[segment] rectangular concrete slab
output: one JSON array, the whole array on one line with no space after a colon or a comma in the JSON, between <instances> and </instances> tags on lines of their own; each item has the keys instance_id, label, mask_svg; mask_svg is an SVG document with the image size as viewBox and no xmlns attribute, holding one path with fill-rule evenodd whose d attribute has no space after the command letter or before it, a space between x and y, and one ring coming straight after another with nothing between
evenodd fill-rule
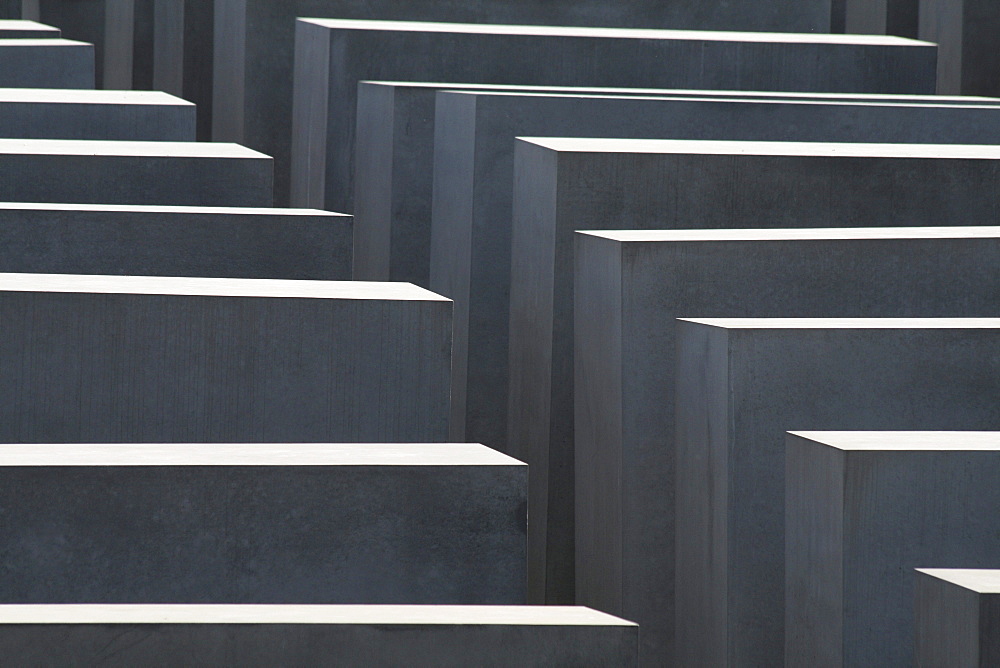
<instances>
[{"instance_id":1,"label":"rectangular concrete slab","mask_svg":"<svg viewBox=\"0 0 1000 668\"><path fill-rule=\"evenodd\" d=\"M319 656L337 665L364 668L389 664L428 667L495 664L500 656L507 665L543 667L561 665L601 668L608 666L637 666L637 625L587 608L507 606L297 605L0 605L0 652L17 663L101 661L112 652L116 663L149 666L171 666L180 664L257 666L289 664L315 664Z\"/></svg>"},{"instance_id":2,"label":"rectangular concrete slab","mask_svg":"<svg viewBox=\"0 0 1000 668\"><path fill-rule=\"evenodd\" d=\"M916 567L932 564L958 568L987 568L996 564L1000 541L1000 486L1000 432L791 432L786 438L786 666L853 665L912 666L917 652L914 603L921 607ZM938 618L940 637L958 638L974 629L962 629L965 618ZM970 665L959 656L934 665Z\"/></svg>"},{"instance_id":3,"label":"rectangular concrete slab","mask_svg":"<svg viewBox=\"0 0 1000 668\"><path fill-rule=\"evenodd\" d=\"M445 441L448 433L451 301L409 284L320 281L17 274L1 274L0 279L0 313L7 333L0 345L0 363L6 370L0 383L0 442L268 442Z\"/></svg>"},{"instance_id":4,"label":"rectangular concrete slab","mask_svg":"<svg viewBox=\"0 0 1000 668\"><path fill-rule=\"evenodd\" d=\"M145 444L0 446L0 504L6 521L0 545L0 601L7 603L296 603L523 604L527 466L477 444L214 444Z\"/></svg>"},{"instance_id":5,"label":"rectangular concrete slab","mask_svg":"<svg viewBox=\"0 0 1000 668\"><path fill-rule=\"evenodd\" d=\"M272 158L238 145L214 143L16 139L0 139L0 169L6 176L0 183L0 201L218 206L269 207L273 205Z\"/></svg>"},{"instance_id":6,"label":"rectangular concrete slab","mask_svg":"<svg viewBox=\"0 0 1000 668\"><path fill-rule=\"evenodd\" d=\"M996 294L1000 293L1000 272L992 269L1000 258L1000 228L787 229L620 231L576 234L575 305L567 307L562 301L542 320L552 344L522 361L545 387L538 412L551 414L549 459L537 465L552 471L547 489L531 484L532 502L549 504L548 553L566 543L563 504L575 505L576 601L634 619L642 625L643 655L668 656L673 647L674 603L675 430L676 318L697 313L709 316L987 316L995 313ZM575 432L565 427L566 402L575 402ZM574 332L556 337L574 317ZM567 448L565 433L574 436Z\"/></svg>"},{"instance_id":7,"label":"rectangular concrete slab","mask_svg":"<svg viewBox=\"0 0 1000 668\"><path fill-rule=\"evenodd\" d=\"M61 38L61 32L59 28L53 26L45 25L36 21L16 19L5 19L0 21L0 39L29 38L41 39L50 38Z\"/></svg>"},{"instance_id":8,"label":"rectangular concrete slab","mask_svg":"<svg viewBox=\"0 0 1000 668\"><path fill-rule=\"evenodd\" d=\"M185 100L159 92L7 88L0 90L0 137L11 138L155 141L195 141L195 106Z\"/></svg>"},{"instance_id":9,"label":"rectangular concrete slab","mask_svg":"<svg viewBox=\"0 0 1000 668\"><path fill-rule=\"evenodd\" d=\"M676 417L676 640L680 665L782 665L784 659L785 549L785 430L996 430L1000 424L1000 405L994 400L1000 390L1000 319L781 319L679 319L677 328Z\"/></svg>"},{"instance_id":10,"label":"rectangular concrete slab","mask_svg":"<svg viewBox=\"0 0 1000 668\"><path fill-rule=\"evenodd\" d=\"M182 207L111 205L0 203L0 272L178 276L279 279L350 280L352 217L323 211L269 208Z\"/></svg>"},{"instance_id":11,"label":"rectangular concrete slab","mask_svg":"<svg viewBox=\"0 0 1000 668\"><path fill-rule=\"evenodd\" d=\"M0 39L0 88L61 88L80 89L95 88L94 49L92 44L64 39L49 39L28 38L24 39Z\"/></svg>"},{"instance_id":12,"label":"rectangular concrete slab","mask_svg":"<svg viewBox=\"0 0 1000 668\"><path fill-rule=\"evenodd\" d=\"M291 204L352 212L354 138L358 81L373 79L405 79L491 83L681 88L908 93L933 93L935 47L928 43L890 37L646 30L318 19L299 19L296 29L296 63L291 130ZM279 174L284 168L284 147L274 146ZM312 156L326 154L322 164Z\"/></svg>"},{"instance_id":13,"label":"rectangular concrete slab","mask_svg":"<svg viewBox=\"0 0 1000 668\"><path fill-rule=\"evenodd\" d=\"M1000 94L1000 82L997 78L997 72L1000 67L1000 56L996 47L995 36L1000 28L1000 5L990 0L919 0L920 21L919 32L921 37L940 44L940 57L937 90L943 94Z\"/></svg>"},{"instance_id":14,"label":"rectangular concrete slab","mask_svg":"<svg viewBox=\"0 0 1000 668\"><path fill-rule=\"evenodd\" d=\"M215 0L152 0L155 14L154 37L152 49L152 87L184 98L198 104L198 139L203 142L211 140L213 69L211 65L213 56Z\"/></svg>"},{"instance_id":15,"label":"rectangular concrete slab","mask_svg":"<svg viewBox=\"0 0 1000 668\"><path fill-rule=\"evenodd\" d=\"M949 665L959 668L983 668L1000 663L1000 571L979 569L917 568L916 573L916 657L916 665L920 668Z\"/></svg>"}]
</instances>

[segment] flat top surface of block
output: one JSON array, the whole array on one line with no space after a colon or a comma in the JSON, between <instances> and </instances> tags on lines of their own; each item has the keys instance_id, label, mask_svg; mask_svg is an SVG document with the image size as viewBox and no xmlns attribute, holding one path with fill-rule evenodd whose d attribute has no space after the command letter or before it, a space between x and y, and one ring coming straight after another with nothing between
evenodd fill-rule
<instances>
[{"instance_id":1,"label":"flat top surface of block","mask_svg":"<svg viewBox=\"0 0 1000 668\"><path fill-rule=\"evenodd\" d=\"M236 207L167 206L161 205L125 205L103 204L1 202L0 202L0 210L71 211L106 212L165 213L190 214L233 215L290 216L321 216L341 218L349 218L351 214L346 214L313 209L271 208Z\"/></svg>"},{"instance_id":2,"label":"flat top surface of block","mask_svg":"<svg viewBox=\"0 0 1000 668\"><path fill-rule=\"evenodd\" d=\"M880 431L868 432L864 431L848 432L811 432L795 431L789 433L795 436L837 449L851 451L1000 451L1000 432L902 432Z\"/></svg>"},{"instance_id":3,"label":"flat top surface of block","mask_svg":"<svg viewBox=\"0 0 1000 668\"><path fill-rule=\"evenodd\" d=\"M40 139L0 139L0 154L39 155L77 155L88 156L214 158L270 159L270 157L241 145L230 143L208 142L132 141Z\"/></svg>"},{"instance_id":4,"label":"flat top surface of block","mask_svg":"<svg viewBox=\"0 0 1000 668\"><path fill-rule=\"evenodd\" d=\"M46 103L130 105L168 105L194 107L193 103L170 94L158 91L126 91L90 89L0 88L0 103Z\"/></svg>"},{"instance_id":5,"label":"flat top surface of block","mask_svg":"<svg viewBox=\"0 0 1000 668\"><path fill-rule=\"evenodd\" d=\"M61 444L32 445L10 444L0 445L0 467L44 466L49 467L112 466L417 466L525 466L521 462L482 445L465 443L399 444L377 444L359 443L337 444L306 443L302 444L201 444Z\"/></svg>"},{"instance_id":6,"label":"flat top surface of block","mask_svg":"<svg viewBox=\"0 0 1000 668\"><path fill-rule=\"evenodd\" d=\"M622 139L594 138L552 138L516 137L521 140L552 150L564 152L599 153L684 154L778 156L890 158L1000 159L1000 146L944 144L899 144L751 141L681 140Z\"/></svg>"},{"instance_id":7,"label":"flat top surface of block","mask_svg":"<svg viewBox=\"0 0 1000 668\"><path fill-rule=\"evenodd\" d=\"M0 32L0 48L15 47L23 47L30 48L43 46L48 47L83 46L94 46L86 42L55 37L51 38L33 38L3 39Z\"/></svg>"},{"instance_id":8,"label":"flat top surface of block","mask_svg":"<svg viewBox=\"0 0 1000 668\"><path fill-rule=\"evenodd\" d=\"M725 242L740 241L773 241L915 239L1000 238L1000 226L971 226L964 227L858 228L755 229L645 230L577 231L576 234L601 238L623 243Z\"/></svg>"},{"instance_id":9,"label":"flat top surface of block","mask_svg":"<svg viewBox=\"0 0 1000 668\"><path fill-rule=\"evenodd\" d=\"M584 607L543 606L371 605L79 605L0 605L0 624L180 624L213 623L244 624L361 624L452 625L611 626L634 627L634 623Z\"/></svg>"},{"instance_id":10,"label":"flat top surface of block","mask_svg":"<svg viewBox=\"0 0 1000 668\"><path fill-rule=\"evenodd\" d=\"M0 273L0 292L39 292L105 294L133 294L223 297L331 299L364 300L451 301L441 296L409 283L260 279L82 275Z\"/></svg>"},{"instance_id":11,"label":"flat top surface of block","mask_svg":"<svg viewBox=\"0 0 1000 668\"><path fill-rule=\"evenodd\" d=\"M925 574L982 594L1000 594L1000 570L990 569L928 569L918 568L917 571Z\"/></svg>"},{"instance_id":12,"label":"flat top surface of block","mask_svg":"<svg viewBox=\"0 0 1000 668\"><path fill-rule=\"evenodd\" d=\"M1000 318L817 318L680 318L680 321L727 329L910 329L993 329L1000 328Z\"/></svg>"},{"instance_id":13,"label":"flat top surface of block","mask_svg":"<svg viewBox=\"0 0 1000 668\"><path fill-rule=\"evenodd\" d=\"M6 19L0 21L0 36L2 36L4 31L45 31L54 33L58 36L60 31L59 28L30 20Z\"/></svg>"},{"instance_id":14,"label":"flat top surface of block","mask_svg":"<svg viewBox=\"0 0 1000 668\"><path fill-rule=\"evenodd\" d=\"M899 46L934 46L930 43L906 38L875 35L859 35L804 33L766 33L719 31L702 31L554 26L496 24L476 24L340 19L301 18L297 20L332 29L481 34L526 35L535 36L681 40L741 42L835 44Z\"/></svg>"}]
</instances>

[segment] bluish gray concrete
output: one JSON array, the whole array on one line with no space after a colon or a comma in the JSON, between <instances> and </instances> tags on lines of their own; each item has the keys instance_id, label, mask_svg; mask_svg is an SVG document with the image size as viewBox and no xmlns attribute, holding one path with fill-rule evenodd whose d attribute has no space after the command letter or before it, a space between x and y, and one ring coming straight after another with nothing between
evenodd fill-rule
<instances>
[{"instance_id":1,"label":"bluish gray concrete","mask_svg":"<svg viewBox=\"0 0 1000 668\"><path fill-rule=\"evenodd\" d=\"M786 667L834 666L913 666L917 649L915 641L915 607L921 608L915 568L933 563L942 567L987 568L997 564L1000 550L1000 485L1000 432L792 432L786 439ZM940 636L961 637L962 618L939 622ZM970 665L957 657L936 666Z\"/></svg>"},{"instance_id":2,"label":"bluish gray concrete","mask_svg":"<svg viewBox=\"0 0 1000 668\"><path fill-rule=\"evenodd\" d=\"M358 81L375 79L555 85L632 86L672 88L823 91L886 93L932 93L937 48L927 43L893 37L625 30L621 29L302 19L297 22L293 107L291 123L291 204L352 212L354 140ZM279 174L285 169L286 140L272 143ZM282 202L283 190L279 175L277 200ZM247 145L258 148L255 138L247 137ZM274 123L273 132L280 132L282 123Z\"/></svg>"},{"instance_id":3,"label":"bluish gray concrete","mask_svg":"<svg viewBox=\"0 0 1000 668\"><path fill-rule=\"evenodd\" d=\"M638 627L631 623L585 608L505 606L308 606L292 605L272 606L116 605L48 606L14 605L0 607L0 650L8 660L21 665L73 664L169 667L179 666L231 667L322 664L354 668L403 665L424 668L500 665L526 667L576 666L581 668L636 667Z\"/></svg>"},{"instance_id":4,"label":"bluish gray concrete","mask_svg":"<svg viewBox=\"0 0 1000 668\"><path fill-rule=\"evenodd\" d=\"M17 274L1 274L0 279L0 312L6 332L0 344L0 364L5 370L0 381L0 443L103 442L431 442L448 440L451 302L412 285L351 282Z\"/></svg>"},{"instance_id":5,"label":"bluish gray concrete","mask_svg":"<svg viewBox=\"0 0 1000 668\"><path fill-rule=\"evenodd\" d=\"M46 38L61 38L61 32L59 28L42 24L36 21L8 19L10 20L0 20L0 39L25 38L43 39Z\"/></svg>"},{"instance_id":6,"label":"bluish gray concrete","mask_svg":"<svg viewBox=\"0 0 1000 668\"><path fill-rule=\"evenodd\" d=\"M74 274L141 275L277 279L351 280L351 216L314 210L106 205L0 203L0 272Z\"/></svg>"},{"instance_id":7,"label":"bluish gray concrete","mask_svg":"<svg viewBox=\"0 0 1000 668\"><path fill-rule=\"evenodd\" d=\"M0 39L0 88L65 88L80 89L95 88L94 45L65 39Z\"/></svg>"},{"instance_id":8,"label":"bluish gray concrete","mask_svg":"<svg viewBox=\"0 0 1000 668\"><path fill-rule=\"evenodd\" d=\"M195 141L195 108L193 104L167 94L155 92L121 92L117 91L9 88L0 90L0 137L11 138L155 141Z\"/></svg>"},{"instance_id":9,"label":"bluish gray concrete","mask_svg":"<svg viewBox=\"0 0 1000 668\"><path fill-rule=\"evenodd\" d=\"M846 0L844 4L844 31L839 31L851 34L868 34L891 35L913 38L918 38L918 25L920 0Z\"/></svg>"},{"instance_id":10,"label":"bluish gray concrete","mask_svg":"<svg viewBox=\"0 0 1000 668\"><path fill-rule=\"evenodd\" d=\"M0 201L266 207L272 206L272 159L242 146L220 143L0 139L0 170L5 176L0 182Z\"/></svg>"},{"instance_id":11,"label":"bluish gray concrete","mask_svg":"<svg viewBox=\"0 0 1000 668\"><path fill-rule=\"evenodd\" d=\"M920 668L935 668L939 666L953 666L957 668L985 668L1000 663L1000 570L936 569L916 569L916 665Z\"/></svg>"},{"instance_id":12,"label":"bluish gray concrete","mask_svg":"<svg viewBox=\"0 0 1000 668\"><path fill-rule=\"evenodd\" d=\"M213 70L212 66L214 38L214 0L146 0L155 3L155 33L152 58L152 88L174 94L196 103L198 110L198 140L205 141L211 140Z\"/></svg>"},{"instance_id":13,"label":"bluish gray concrete","mask_svg":"<svg viewBox=\"0 0 1000 668\"><path fill-rule=\"evenodd\" d=\"M707 319L678 321L676 408L676 632L678 665L782 665L784 657L785 549L785 430L996 430L1000 425L1000 404L994 400L1000 390L1000 319L927 319Z\"/></svg>"},{"instance_id":14,"label":"bluish gray concrete","mask_svg":"<svg viewBox=\"0 0 1000 668\"><path fill-rule=\"evenodd\" d=\"M920 37L940 44L937 92L944 94L966 94L975 95L1000 93L1000 51L996 47L996 36L1000 28L1000 4L989 0L919 0L920 25L919 30Z\"/></svg>"},{"instance_id":15,"label":"bluish gray concrete","mask_svg":"<svg viewBox=\"0 0 1000 668\"><path fill-rule=\"evenodd\" d=\"M0 542L0 601L6 603L264 603L475 604L523 604L527 466L476 444L236 444L159 444L0 446L0 505L6 522Z\"/></svg>"},{"instance_id":16,"label":"bluish gray concrete","mask_svg":"<svg viewBox=\"0 0 1000 668\"><path fill-rule=\"evenodd\" d=\"M555 499L576 500L576 601L634 619L642 625L643 656L661 656L664 664L673 648L674 604L675 428L676 318L694 314L709 316L984 316L994 314L1000 279L1000 227L918 228L774 230L682 230L593 232L576 234L575 306L559 303L539 325L552 344L523 361L532 369L553 369L550 374L536 377L547 393L539 397L553 414L549 466L556 471L575 464L575 477L550 476L548 496L531 504L547 502L551 513ZM569 448L554 435L565 433L562 404L575 400L576 425ZM548 531L552 545L563 544L564 520ZM565 321L575 317L575 355L573 337ZM575 396L563 386L573 383L575 370Z\"/></svg>"}]
</instances>

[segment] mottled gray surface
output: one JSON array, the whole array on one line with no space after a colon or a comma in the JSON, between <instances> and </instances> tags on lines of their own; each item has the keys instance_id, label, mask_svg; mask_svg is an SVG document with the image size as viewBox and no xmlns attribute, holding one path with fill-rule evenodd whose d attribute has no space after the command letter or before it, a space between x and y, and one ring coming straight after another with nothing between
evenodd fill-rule
<instances>
[{"instance_id":1,"label":"mottled gray surface","mask_svg":"<svg viewBox=\"0 0 1000 668\"><path fill-rule=\"evenodd\" d=\"M799 432L786 436L786 666L913 666L917 654L915 605L921 607L916 568L932 564L944 568L989 568L997 565L1000 548L1000 485L1000 433L859 433ZM939 637L953 637L958 649L962 636L979 630L979 624L963 629L969 619L957 610L937 610ZM962 651L935 666L997 665L995 661L970 664ZM859 438L868 441L859 448L854 444ZM971 595L965 602L977 603Z\"/></svg>"},{"instance_id":2,"label":"mottled gray surface","mask_svg":"<svg viewBox=\"0 0 1000 668\"><path fill-rule=\"evenodd\" d=\"M678 321L676 392L676 595L678 660L681 665L782 665L784 651L785 555L785 430L995 430L1000 428L1000 346L1000 320L743 320Z\"/></svg>"},{"instance_id":3,"label":"mottled gray surface","mask_svg":"<svg viewBox=\"0 0 1000 668\"><path fill-rule=\"evenodd\" d=\"M915 576L916 603L915 608L915 661L917 668L935 668L948 665L957 668L986 668L1000 663L1000 592L996 587L1000 573L996 570L936 569L917 569ZM985 588L980 583L988 584Z\"/></svg>"},{"instance_id":4,"label":"mottled gray surface","mask_svg":"<svg viewBox=\"0 0 1000 668\"><path fill-rule=\"evenodd\" d=\"M888 37L651 31L512 26L472 26L460 24L429 24L429 29L414 30L415 23L302 20L297 21L295 87L291 141L291 204L353 212L353 163L358 81L372 79L527 84L719 89L825 91L885 93L933 93L936 46L925 43ZM275 152L279 174L283 169L283 147ZM278 201L283 202L279 176ZM325 154L322 164L313 156Z\"/></svg>"},{"instance_id":5,"label":"mottled gray surface","mask_svg":"<svg viewBox=\"0 0 1000 668\"><path fill-rule=\"evenodd\" d=\"M94 88L95 67L94 45L65 39L0 39L0 88L70 88L81 89Z\"/></svg>"},{"instance_id":6,"label":"mottled gray surface","mask_svg":"<svg viewBox=\"0 0 1000 668\"><path fill-rule=\"evenodd\" d=\"M937 91L942 94L992 95L1000 93L1000 51L997 47L996 36L1000 30L1000 4L991 0L920 0L920 37L940 44Z\"/></svg>"},{"instance_id":7,"label":"mottled gray surface","mask_svg":"<svg viewBox=\"0 0 1000 668\"><path fill-rule=\"evenodd\" d=\"M155 39L152 50L152 88L175 94L196 103L198 111L198 140L205 141L211 140L213 70L212 66L214 39L214 0L145 0L154 4L155 18Z\"/></svg>"},{"instance_id":8,"label":"mottled gray surface","mask_svg":"<svg viewBox=\"0 0 1000 668\"><path fill-rule=\"evenodd\" d=\"M15 20L11 19L0 20L0 39L23 38L59 38L61 35L59 28L42 24L34 21Z\"/></svg>"},{"instance_id":9,"label":"mottled gray surface","mask_svg":"<svg viewBox=\"0 0 1000 668\"><path fill-rule=\"evenodd\" d=\"M844 12L845 33L893 35L914 38L918 38L918 17L920 0L846 0Z\"/></svg>"},{"instance_id":10,"label":"mottled gray surface","mask_svg":"<svg viewBox=\"0 0 1000 668\"><path fill-rule=\"evenodd\" d=\"M273 161L268 157L245 148L229 144L200 144L192 142L150 142L0 139L0 170L5 176L0 182L0 201L179 205L267 207L272 206Z\"/></svg>"},{"instance_id":11,"label":"mottled gray surface","mask_svg":"<svg viewBox=\"0 0 1000 668\"><path fill-rule=\"evenodd\" d=\"M675 318L687 316L982 316L995 314L1000 272L992 269L1000 260L1000 228L949 229L897 229L602 232L576 235L575 314L575 355L563 343L545 350L544 363L530 357L536 368L547 365L561 373L552 377L547 403L555 407L565 402L575 369L575 475L577 601L637 620L643 627L644 650L664 652L671 650L674 619L675 422L672 407L677 379ZM565 496L564 487L557 486L549 494Z\"/></svg>"},{"instance_id":12,"label":"mottled gray surface","mask_svg":"<svg viewBox=\"0 0 1000 668\"><path fill-rule=\"evenodd\" d=\"M90 205L0 204L0 272L221 277L289 279L351 280L351 216L311 210Z\"/></svg>"},{"instance_id":13,"label":"mottled gray surface","mask_svg":"<svg viewBox=\"0 0 1000 668\"><path fill-rule=\"evenodd\" d=\"M195 141L195 106L163 93L105 91L0 89L0 137L13 138L160 141Z\"/></svg>"},{"instance_id":14,"label":"mottled gray surface","mask_svg":"<svg viewBox=\"0 0 1000 668\"><path fill-rule=\"evenodd\" d=\"M267 442L444 441L448 433L451 302L404 284L386 284L131 277L43 277L33 274L5 274L0 281L0 313L6 332L0 345L0 442ZM237 294L206 294L201 286L235 288ZM86 286L103 280L107 291L96 293ZM163 294L189 285L195 289L184 294Z\"/></svg>"}]
</instances>

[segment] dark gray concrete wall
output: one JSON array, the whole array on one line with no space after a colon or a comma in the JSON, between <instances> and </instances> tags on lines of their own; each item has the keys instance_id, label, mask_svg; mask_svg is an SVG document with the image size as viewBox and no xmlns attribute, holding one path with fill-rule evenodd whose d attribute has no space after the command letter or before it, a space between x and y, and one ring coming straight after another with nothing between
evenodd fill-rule
<instances>
[{"instance_id":1,"label":"dark gray concrete wall","mask_svg":"<svg viewBox=\"0 0 1000 668\"><path fill-rule=\"evenodd\" d=\"M94 87L95 66L93 45L64 39L0 39L0 88L61 88L86 89Z\"/></svg>"},{"instance_id":2,"label":"dark gray concrete wall","mask_svg":"<svg viewBox=\"0 0 1000 668\"><path fill-rule=\"evenodd\" d=\"M211 140L214 26L214 3L209 0L150 0L155 2L155 36L152 49L152 88L162 90L196 103L198 108L198 140L205 141Z\"/></svg>"},{"instance_id":3,"label":"dark gray concrete wall","mask_svg":"<svg viewBox=\"0 0 1000 668\"><path fill-rule=\"evenodd\" d=\"M917 38L919 33L918 28L919 0L846 0L844 13L845 19L844 33L895 35L903 37Z\"/></svg>"},{"instance_id":4,"label":"dark gray concrete wall","mask_svg":"<svg viewBox=\"0 0 1000 668\"><path fill-rule=\"evenodd\" d=\"M996 47L996 35L1000 27L1000 5L989 0L920 0L920 37L940 44L940 55L937 91L942 94L990 95L1000 93L1000 51Z\"/></svg>"},{"instance_id":5,"label":"dark gray concrete wall","mask_svg":"<svg viewBox=\"0 0 1000 668\"><path fill-rule=\"evenodd\" d=\"M24 16L60 28L64 38L92 44L95 54L95 83L85 87L103 88L104 53L106 20L105 5L106 0L27 0L36 6Z\"/></svg>"},{"instance_id":6,"label":"dark gray concrete wall","mask_svg":"<svg viewBox=\"0 0 1000 668\"><path fill-rule=\"evenodd\" d=\"M915 607L916 665L920 668L948 665L964 668L984 668L1000 661L1000 602L998 598L998 571L990 570L932 568L915 570L916 603Z\"/></svg>"}]
</instances>

